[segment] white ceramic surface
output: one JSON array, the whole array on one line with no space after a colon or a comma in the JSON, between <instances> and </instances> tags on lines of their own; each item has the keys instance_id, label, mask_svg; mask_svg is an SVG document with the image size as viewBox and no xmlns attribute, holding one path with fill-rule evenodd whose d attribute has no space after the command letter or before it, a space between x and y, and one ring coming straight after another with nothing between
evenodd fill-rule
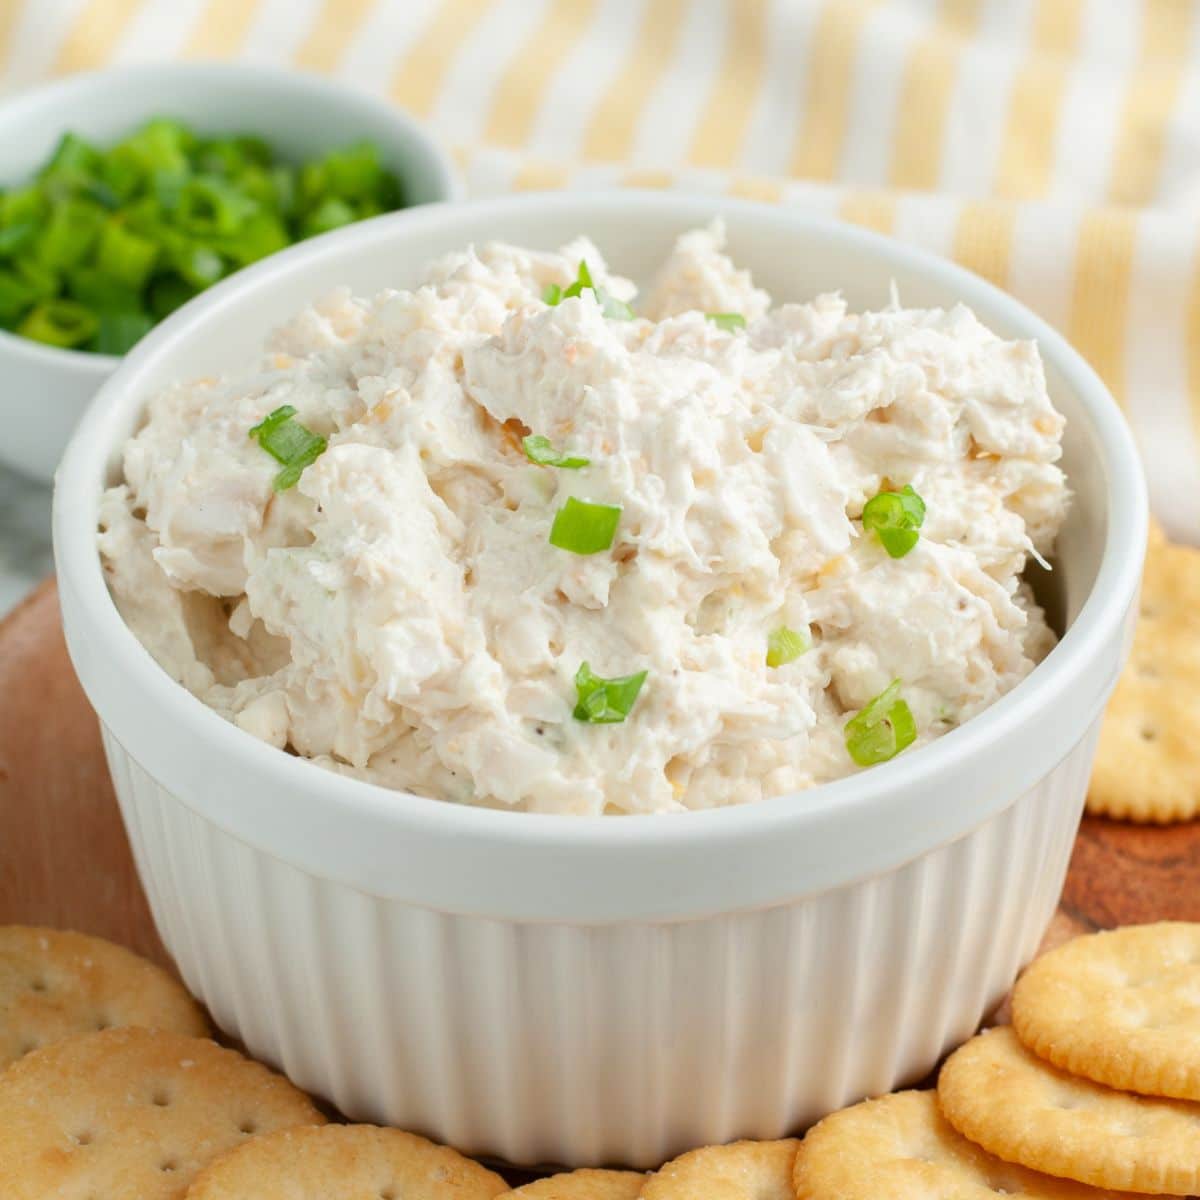
<instances>
[{"instance_id":1,"label":"white ceramic surface","mask_svg":"<svg viewBox=\"0 0 1200 1200\"><path fill-rule=\"evenodd\" d=\"M855 228L721 198L624 193L525 197L388 216L288 251L202 296L139 345L89 409L58 473L54 541L68 645L81 679L103 722L118 795L159 928L188 981L228 1031L354 1116L398 1123L513 1162L654 1164L686 1146L743 1135L775 1136L856 1097L917 1077L980 1020L1031 954L1056 902L1083 799L1098 719L1125 652L1146 534L1144 479L1124 422L1098 379L1061 338L1008 297L954 266ZM965 300L997 330L1039 339L1053 396L1068 418L1065 461L1076 495L1049 595L1069 630L1045 663L993 708L931 746L818 790L731 809L676 815L590 819L507 813L441 804L330 775L245 736L168 680L121 621L106 592L95 549L96 501L149 394L167 381L242 361L299 300L344 281L363 291L408 282L432 254L493 236L546 247L588 231L620 271L638 277L662 259L676 233L721 212L734 256L783 299L840 286L855 307L886 304L892 279L910 305Z\"/></svg>"},{"instance_id":2,"label":"white ceramic surface","mask_svg":"<svg viewBox=\"0 0 1200 1200\"><path fill-rule=\"evenodd\" d=\"M300 161L360 138L377 142L386 163L406 182L412 204L456 199L460 190L449 161L422 127L393 105L318 75L223 63L185 63L119 68L79 75L13 97L0 106L0 188L26 181L49 156L63 133L72 130L102 145L114 141L154 115L178 117L209 134L249 132L263 136L287 158ZM45 346L0 329L0 421L6 433L0 441L0 462L48 482L73 428L98 387L115 370L118 358Z\"/></svg>"}]
</instances>

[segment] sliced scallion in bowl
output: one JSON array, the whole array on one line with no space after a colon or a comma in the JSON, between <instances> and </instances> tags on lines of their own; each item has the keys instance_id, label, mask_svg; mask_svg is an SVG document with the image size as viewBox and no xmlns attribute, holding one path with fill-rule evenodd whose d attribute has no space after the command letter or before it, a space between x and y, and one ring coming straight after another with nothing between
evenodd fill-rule
<instances>
[{"instance_id":1,"label":"sliced scallion in bowl","mask_svg":"<svg viewBox=\"0 0 1200 1200\"><path fill-rule=\"evenodd\" d=\"M120 355L138 341L153 325L196 294L236 270L302 239L404 206L400 181L383 166L378 148L371 142L354 143L302 164L287 163L262 139L248 135L206 136L177 120L156 117L116 144L105 149L69 132L31 181L0 191L0 327L51 346Z\"/></svg>"}]
</instances>

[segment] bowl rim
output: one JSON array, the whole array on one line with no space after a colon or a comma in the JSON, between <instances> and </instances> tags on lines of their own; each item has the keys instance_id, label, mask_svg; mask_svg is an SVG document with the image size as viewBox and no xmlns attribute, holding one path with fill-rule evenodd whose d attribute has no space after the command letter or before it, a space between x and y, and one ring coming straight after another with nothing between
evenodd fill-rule
<instances>
[{"instance_id":1,"label":"bowl rim","mask_svg":"<svg viewBox=\"0 0 1200 1200\"><path fill-rule=\"evenodd\" d=\"M683 919L780 903L891 870L959 837L1013 804L1087 738L1120 668L1128 617L1139 587L1148 515L1143 469L1124 417L1098 376L1064 338L1012 297L965 269L923 250L847 223L778 206L710 194L622 191L530 193L451 206L431 205L385 215L281 252L203 293L147 336L102 388L77 430L55 478L54 543L69 647L85 688L115 742L156 782L199 815L282 861L368 893L439 909L529 921ZM332 773L277 751L224 720L166 675L122 620L104 583L95 537L97 502L115 437L112 412L134 406L140 373L170 355L210 310L239 301L276 275L299 275L354 243L419 238L425 229L513 214L579 213L580 227L597 211L670 213L681 230L720 214L778 230L835 239L853 253L922 273L1018 336L1032 337L1077 396L1103 452L1108 477L1103 554L1094 584L1070 628L1044 662L1014 689L958 729L893 762L803 792L717 809L683 813L590 817L503 811L424 798ZM203 746L204 787L154 743L184 732ZM643 872L658 876L616 895L613 855L619 855L622 884ZM287 791L289 820L280 822L277 796ZM127 709L135 702L145 727L135 730ZM394 879L398 849L407 875ZM322 832L319 847L305 842L315 828ZM496 861L506 862L507 879L498 881Z\"/></svg>"},{"instance_id":2,"label":"bowl rim","mask_svg":"<svg viewBox=\"0 0 1200 1200\"><path fill-rule=\"evenodd\" d=\"M392 121L401 137L420 147L436 177L437 202L455 201L462 198L463 185L451 159L438 140L410 112L370 91L319 73L285 66L210 60L161 63L139 63L106 67L76 73L20 91L0 103L0 133L13 123L24 124L40 119L40 108L84 98L96 90L147 85L160 81L175 87L184 76L203 82L211 79L214 88L231 79L261 91L308 92L316 104L333 102ZM100 377L113 371L124 356L47 345L0 328L0 351L25 357L33 363L53 367L70 367ZM156 110L148 108L147 118Z\"/></svg>"}]
</instances>

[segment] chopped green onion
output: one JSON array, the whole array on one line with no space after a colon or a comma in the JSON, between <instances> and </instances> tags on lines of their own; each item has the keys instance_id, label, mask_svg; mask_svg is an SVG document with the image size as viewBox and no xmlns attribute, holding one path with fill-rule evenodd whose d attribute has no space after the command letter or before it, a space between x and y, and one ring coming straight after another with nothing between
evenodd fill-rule
<instances>
[{"instance_id":1,"label":"chopped green onion","mask_svg":"<svg viewBox=\"0 0 1200 1200\"><path fill-rule=\"evenodd\" d=\"M97 206L86 201L64 200L54 203L34 248L34 255L40 263L53 269L62 269L79 263L88 255L99 236L104 223L105 213Z\"/></svg>"},{"instance_id":2,"label":"chopped green onion","mask_svg":"<svg viewBox=\"0 0 1200 1200\"><path fill-rule=\"evenodd\" d=\"M149 291L149 308L156 319L162 320L198 294L199 289L177 275L164 275L155 280Z\"/></svg>"},{"instance_id":3,"label":"chopped green onion","mask_svg":"<svg viewBox=\"0 0 1200 1200\"><path fill-rule=\"evenodd\" d=\"M34 258L29 256L16 258L12 265L14 270L31 289L37 298L47 300L54 298L58 294L61 284L61 278L57 272L43 265Z\"/></svg>"},{"instance_id":4,"label":"chopped green onion","mask_svg":"<svg viewBox=\"0 0 1200 1200\"><path fill-rule=\"evenodd\" d=\"M99 313L106 311L124 313L139 311L142 307L138 289L132 288L104 273L95 267L80 266L66 273L66 288L71 298Z\"/></svg>"},{"instance_id":5,"label":"chopped green onion","mask_svg":"<svg viewBox=\"0 0 1200 1200\"><path fill-rule=\"evenodd\" d=\"M232 178L242 178L247 171L270 165L273 156L270 148L261 138L242 136L238 137L210 139L199 142L192 153L192 160L200 171Z\"/></svg>"},{"instance_id":6,"label":"chopped green onion","mask_svg":"<svg viewBox=\"0 0 1200 1200\"><path fill-rule=\"evenodd\" d=\"M10 257L28 246L35 236L38 228L37 222L32 219L26 219L7 226L0 229L0 257Z\"/></svg>"},{"instance_id":7,"label":"chopped green onion","mask_svg":"<svg viewBox=\"0 0 1200 1200\"><path fill-rule=\"evenodd\" d=\"M540 435L530 435L522 438L522 447L529 461L538 465L569 469L579 469L590 465L590 460L586 457L566 455L556 450L548 438Z\"/></svg>"},{"instance_id":8,"label":"chopped green onion","mask_svg":"<svg viewBox=\"0 0 1200 1200\"><path fill-rule=\"evenodd\" d=\"M113 211L120 207L121 197L107 183L99 179L89 179L80 183L79 190L80 195L109 211Z\"/></svg>"},{"instance_id":9,"label":"chopped green onion","mask_svg":"<svg viewBox=\"0 0 1200 1200\"><path fill-rule=\"evenodd\" d=\"M705 314L706 318L724 331L733 332L746 327L746 318L742 314L735 312L710 312Z\"/></svg>"},{"instance_id":10,"label":"chopped green onion","mask_svg":"<svg viewBox=\"0 0 1200 1200\"><path fill-rule=\"evenodd\" d=\"M260 212L249 218L235 234L220 239L217 244L222 254L240 266L249 264L286 247L290 241L286 228L278 218L266 212Z\"/></svg>"},{"instance_id":11,"label":"chopped green onion","mask_svg":"<svg viewBox=\"0 0 1200 1200\"><path fill-rule=\"evenodd\" d=\"M12 271L0 269L0 321L13 324L38 298L29 284Z\"/></svg>"},{"instance_id":12,"label":"chopped green onion","mask_svg":"<svg viewBox=\"0 0 1200 1200\"><path fill-rule=\"evenodd\" d=\"M163 118L154 118L118 144L114 150L145 175L158 171L185 173L190 169L188 153L194 149L195 137L181 123Z\"/></svg>"},{"instance_id":13,"label":"chopped green onion","mask_svg":"<svg viewBox=\"0 0 1200 1200\"><path fill-rule=\"evenodd\" d=\"M357 215L349 203L335 196L329 196L314 209L306 219L302 227L303 236L315 236L350 224L357 220Z\"/></svg>"},{"instance_id":14,"label":"chopped green onion","mask_svg":"<svg viewBox=\"0 0 1200 1200\"><path fill-rule=\"evenodd\" d=\"M622 507L594 503L569 497L564 505L557 511L551 530L549 540L552 545L580 555L588 555L604 551L611 547L622 511Z\"/></svg>"},{"instance_id":15,"label":"chopped green onion","mask_svg":"<svg viewBox=\"0 0 1200 1200\"><path fill-rule=\"evenodd\" d=\"M220 254L207 245L183 241L168 249L166 257L172 268L188 283L199 289L203 289L218 281L226 273L226 266Z\"/></svg>"},{"instance_id":16,"label":"chopped green onion","mask_svg":"<svg viewBox=\"0 0 1200 1200\"><path fill-rule=\"evenodd\" d=\"M5 226L29 220L39 222L43 219L48 208L48 199L40 187L35 184L0 192L0 226Z\"/></svg>"},{"instance_id":17,"label":"chopped green onion","mask_svg":"<svg viewBox=\"0 0 1200 1200\"><path fill-rule=\"evenodd\" d=\"M769 668L777 668L796 660L810 648L811 640L807 633L795 631L784 625L768 634L767 643L766 663Z\"/></svg>"},{"instance_id":18,"label":"chopped green onion","mask_svg":"<svg viewBox=\"0 0 1200 1200\"><path fill-rule=\"evenodd\" d=\"M197 237L227 236L236 232L257 207L254 201L245 195L241 189L219 177L201 175L190 180L180 189L175 206L175 218L187 232Z\"/></svg>"},{"instance_id":19,"label":"chopped green onion","mask_svg":"<svg viewBox=\"0 0 1200 1200\"><path fill-rule=\"evenodd\" d=\"M97 168L100 161L100 152L83 138L72 132L66 132L60 139L51 157L38 173L38 179L45 180L63 174L92 174Z\"/></svg>"},{"instance_id":20,"label":"chopped green onion","mask_svg":"<svg viewBox=\"0 0 1200 1200\"><path fill-rule=\"evenodd\" d=\"M918 531L924 520L926 509L924 502L911 485L906 485L900 492L884 491L876 495L863 507L862 520L864 529L874 530L887 553L893 558L902 558L911 551L919 539Z\"/></svg>"},{"instance_id":21,"label":"chopped green onion","mask_svg":"<svg viewBox=\"0 0 1200 1200\"><path fill-rule=\"evenodd\" d=\"M104 226L96 251L96 268L102 273L138 291L144 287L153 271L159 256L159 247L154 241L132 232L116 221L111 220Z\"/></svg>"},{"instance_id":22,"label":"chopped green onion","mask_svg":"<svg viewBox=\"0 0 1200 1200\"><path fill-rule=\"evenodd\" d=\"M325 194L350 201L358 201L370 198L378 194L385 175L377 147L370 142L358 142L330 153L321 162Z\"/></svg>"},{"instance_id":23,"label":"chopped green onion","mask_svg":"<svg viewBox=\"0 0 1200 1200\"><path fill-rule=\"evenodd\" d=\"M846 724L844 732L846 748L854 762L861 766L869 766L889 760L916 740L916 725L909 706L900 696L900 680L896 679Z\"/></svg>"},{"instance_id":24,"label":"chopped green onion","mask_svg":"<svg viewBox=\"0 0 1200 1200\"><path fill-rule=\"evenodd\" d=\"M605 289L595 284L585 259L580 261L576 280L564 290L556 284L547 285L542 294L543 302L554 307L562 300L581 296L584 290L591 290L605 317L620 320L633 320L636 316L631 306L613 296Z\"/></svg>"},{"instance_id":25,"label":"chopped green onion","mask_svg":"<svg viewBox=\"0 0 1200 1200\"><path fill-rule=\"evenodd\" d=\"M150 319L159 320L194 295L230 273L302 239L403 205L401 184L385 167L380 149L366 141L338 148L306 164L286 164L260 137L245 135L201 137L178 120L158 116L104 149L71 132L64 135L30 184L0 191L0 326L17 332L21 322L43 339L107 353L138 340ZM61 300L91 309L91 320L60 324L32 311L40 302ZM93 328L90 339L78 343L78 329Z\"/></svg>"},{"instance_id":26,"label":"chopped green onion","mask_svg":"<svg viewBox=\"0 0 1200 1200\"><path fill-rule=\"evenodd\" d=\"M304 469L313 463L328 447L324 437L314 433L293 419L297 410L290 405L282 405L249 430L249 436L284 467L272 481L275 492L282 492L295 485Z\"/></svg>"},{"instance_id":27,"label":"chopped green onion","mask_svg":"<svg viewBox=\"0 0 1200 1200\"><path fill-rule=\"evenodd\" d=\"M153 317L143 312L104 312L100 315L95 347L97 352L114 355L123 355L137 343L154 325Z\"/></svg>"},{"instance_id":28,"label":"chopped green onion","mask_svg":"<svg viewBox=\"0 0 1200 1200\"><path fill-rule=\"evenodd\" d=\"M16 328L16 332L27 338L60 348L72 348L87 342L95 336L99 327L98 319L89 309L73 301L62 299L43 302L32 309Z\"/></svg>"},{"instance_id":29,"label":"chopped green onion","mask_svg":"<svg viewBox=\"0 0 1200 1200\"><path fill-rule=\"evenodd\" d=\"M596 724L620 723L624 721L632 709L648 674L645 670L629 676L606 679L595 675L587 662L583 662L576 673L575 680L577 700L573 715L576 720Z\"/></svg>"},{"instance_id":30,"label":"chopped green onion","mask_svg":"<svg viewBox=\"0 0 1200 1200\"><path fill-rule=\"evenodd\" d=\"M594 289L594 283L586 260L579 261L576 280L567 287L563 293L563 299L581 296L584 289Z\"/></svg>"}]
</instances>

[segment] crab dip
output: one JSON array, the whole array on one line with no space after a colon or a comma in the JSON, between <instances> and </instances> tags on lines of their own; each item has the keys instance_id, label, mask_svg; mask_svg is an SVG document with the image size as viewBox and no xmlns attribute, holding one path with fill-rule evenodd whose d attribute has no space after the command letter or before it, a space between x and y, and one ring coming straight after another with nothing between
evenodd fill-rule
<instances>
[{"instance_id":1,"label":"crab dip","mask_svg":"<svg viewBox=\"0 0 1200 1200\"><path fill-rule=\"evenodd\" d=\"M212 708L256 737L340 773L441 800L551 813L639 813L708 808L803 790L876 765L945 734L1011 689L1048 653L1055 639L1022 574L1029 559L1049 556L1069 498L1059 459L1063 421L1050 402L1037 346L998 338L966 308L851 313L837 294L779 306L725 255L721 225L685 233L642 296L582 237L554 254L489 243L435 261L418 287L362 299L342 290L303 311L273 336L260 362L239 373L181 383L152 398L142 428L124 447L124 479L103 497L100 546L111 590L126 621L166 671Z\"/></svg>"}]
</instances>

